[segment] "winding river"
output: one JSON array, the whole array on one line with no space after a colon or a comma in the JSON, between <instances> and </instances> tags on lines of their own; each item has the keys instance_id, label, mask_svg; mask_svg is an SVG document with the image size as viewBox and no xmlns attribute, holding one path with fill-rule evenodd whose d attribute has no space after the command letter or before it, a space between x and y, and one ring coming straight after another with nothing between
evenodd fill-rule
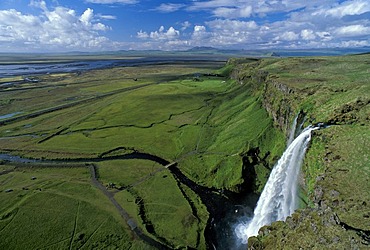
<instances>
[{"instance_id":1,"label":"winding river","mask_svg":"<svg viewBox=\"0 0 370 250\"><path fill-rule=\"evenodd\" d=\"M121 160L134 159L149 160L166 167L174 177L178 181L185 185L195 192L201 199L203 203L207 208L209 216L205 232L205 238L208 249L244 249L245 245L238 244L236 237L233 231L238 222L236 218L241 219L240 214L247 214L249 215L253 213L253 208L257 201L258 197L244 194L239 194L224 190L220 190L199 185L184 175L175 162L171 163L163 158L150 154L137 152L127 154L94 158L86 158L55 160L45 160L24 158L8 154L0 154L0 160L6 161L15 164L20 164L33 165L39 163L61 165L61 163L68 164L79 164L90 167L99 162L110 160ZM134 225L132 227L132 220L127 216L123 216L134 232L137 235L149 244L155 246L160 249L165 249L168 247L157 241L153 242L153 239L147 236ZM92 173L92 178L94 183L112 202L116 206L118 210L123 209L119 204L115 202L114 198L105 191L103 186L98 181L95 176L95 168Z\"/></svg>"}]
</instances>

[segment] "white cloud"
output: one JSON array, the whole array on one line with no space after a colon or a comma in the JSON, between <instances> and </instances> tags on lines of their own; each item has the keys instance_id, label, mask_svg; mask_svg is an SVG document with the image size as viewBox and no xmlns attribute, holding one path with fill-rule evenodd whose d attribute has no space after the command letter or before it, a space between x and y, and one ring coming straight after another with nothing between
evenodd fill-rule
<instances>
[{"instance_id":1,"label":"white cloud","mask_svg":"<svg viewBox=\"0 0 370 250\"><path fill-rule=\"evenodd\" d=\"M84 0L89 3L104 4L113 4L117 3L122 4L134 4L138 2L137 0Z\"/></svg>"},{"instance_id":2,"label":"white cloud","mask_svg":"<svg viewBox=\"0 0 370 250\"><path fill-rule=\"evenodd\" d=\"M109 44L109 39L99 34L98 31L105 31L111 28L95 20L93 10L89 8L83 13L79 15L72 9L61 7L57 7L53 10L48 9L44 1L31 1L33 7L41 8L41 14L37 16L24 14L13 9L9 10L0 10L0 39L2 42L2 47L17 47L25 50L28 48L32 49L53 50L77 50L100 49Z\"/></svg>"},{"instance_id":3,"label":"white cloud","mask_svg":"<svg viewBox=\"0 0 370 250\"><path fill-rule=\"evenodd\" d=\"M191 23L188 21L184 21L186 22L181 23L182 28L180 29L183 31L187 29L191 26Z\"/></svg>"},{"instance_id":4,"label":"white cloud","mask_svg":"<svg viewBox=\"0 0 370 250\"><path fill-rule=\"evenodd\" d=\"M29 6L30 6L42 9L43 10L47 10L46 3L45 1L41 0L42 1L35 0L31 0Z\"/></svg>"},{"instance_id":5,"label":"white cloud","mask_svg":"<svg viewBox=\"0 0 370 250\"><path fill-rule=\"evenodd\" d=\"M204 26L197 25L195 26L194 27L194 32L205 32L206 31L206 27Z\"/></svg>"},{"instance_id":6,"label":"white cloud","mask_svg":"<svg viewBox=\"0 0 370 250\"><path fill-rule=\"evenodd\" d=\"M37 17L30 15L23 15L12 8L11 10L4 10L0 11L0 39L3 41L7 41L11 42L20 40L23 41L30 41L38 39L33 32L32 27L37 27L41 26L41 21Z\"/></svg>"},{"instance_id":7,"label":"white cloud","mask_svg":"<svg viewBox=\"0 0 370 250\"><path fill-rule=\"evenodd\" d=\"M250 17L252 13L252 6L246 6L240 9L239 10L240 17Z\"/></svg>"},{"instance_id":8,"label":"white cloud","mask_svg":"<svg viewBox=\"0 0 370 250\"><path fill-rule=\"evenodd\" d=\"M160 12L167 13L173 12L177 11L186 6L187 5L182 4L166 3L162 3L161 5L154 9Z\"/></svg>"},{"instance_id":9,"label":"white cloud","mask_svg":"<svg viewBox=\"0 0 370 250\"><path fill-rule=\"evenodd\" d=\"M143 32L141 29L138 33L137 31L137 37L140 39L145 39L149 38L149 36L147 32Z\"/></svg>"},{"instance_id":10,"label":"white cloud","mask_svg":"<svg viewBox=\"0 0 370 250\"><path fill-rule=\"evenodd\" d=\"M192 36L192 40L203 42L203 41L211 36L211 34L207 32L206 27L202 25L195 25L194 28Z\"/></svg>"},{"instance_id":11,"label":"white cloud","mask_svg":"<svg viewBox=\"0 0 370 250\"><path fill-rule=\"evenodd\" d=\"M165 45L165 49L177 49L178 51L179 47L181 49L191 46L192 45L188 42L190 41L184 40L170 40L172 41L168 41Z\"/></svg>"},{"instance_id":12,"label":"white cloud","mask_svg":"<svg viewBox=\"0 0 370 250\"><path fill-rule=\"evenodd\" d=\"M94 16L93 10L89 8L87 9L86 9L84 13L83 13L79 19L82 22L86 25L89 25L91 22Z\"/></svg>"},{"instance_id":13,"label":"white cloud","mask_svg":"<svg viewBox=\"0 0 370 250\"><path fill-rule=\"evenodd\" d=\"M334 32L336 34L341 37L349 37L360 36L369 35L370 33L370 27L366 27L363 25L350 25L348 26L343 26L335 29Z\"/></svg>"},{"instance_id":14,"label":"white cloud","mask_svg":"<svg viewBox=\"0 0 370 250\"><path fill-rule=\"evenodd\" d=\"M348 1L344 2L338 6L335 7L327 10L323 13L326 15L330 15L334 17L338 17L340 18L347 15L357 15L365 13L370 11L370 2L367 0L355 0L351 1Z\"/></svg>"},{"instance_id":15,"label":"white cloud","mask_svg":"<svg viewBox=\"0 0 370 250\"><path fill-rule=\"evenodd\" d=\"M101 23L94 23L93 25L94 17L94 13L93 9L87 8L84 13L80 16L79 20L87 27L91 27L93 30L97 30L102 31L110 30L111 28Z\"/></svg>"},{"instance_id":16,"label":"white cloud","mask_svg":"<svg viewBox=\"0 0 370 250\"><path fill-rule=\"evenodd\" d=\"M138 32L137 33L137 38L144 39L148 39L148 38L152 39L156 41L161 40L173 40L179 38L180 34L180 32L172 27L172 26L166 31L164 27L165 26L161 26L158 31L154 31L149 34L148 33L141 30Z\"/></svg>"},{"instance_id":17,"label":"white cloud","mask_svg":"<svg viewBox=\"0 0 370 250\"><path fill-rule=\"evenodd\" d=\"M219 19L211 21L205 23L209 29L207 33L207 40L203 42L205 42L207 46L218 46L216 47L230 46L250 43L254 43L258 37L259 29L258 25L253 21L246 22L246 21L231 20Z\"/></svg>"},{"instance_id":18,"label":"white cloud","mask_svg":"<svg viewBox=\"0 0 370 250\"><path fill-rule=\"evenodd\" d=\"M230 8L222 7L218 7L220 8L216 8L213 12L214 15L218 17L231 18L233 17L237 9L235 8Z\"/></svg>"},{"instance_id":19,"label":"white cloud","mask_svg":"<svg viewBox=\"0 0 370 250\"><path fill-rule=\"evenodd\" d=\"M99 19L111 20L115 20L118 18L115 16L111 15L107 15L97 14L96 17L100 18Z\"/></svg>"},{"instance_id":20,"label":"white cloud","mask_svg":"<svg viewBox=\"0 0 370 250\"><path fill-rule=\"evenodd\" d=\"M301 36L303 40L313 40L317 37L316 36L313 31L314 30L307 29L305 29L301 31Z\"/></svg>"},{"instance_id":21,"label":"white cloud","mask_svg":"<svg viewBox=\"0 0 370 250\"><path fill-rule=\"evenodd\" d=\"M273 13L288 13L295 10L299 9L315 7L324 5L328 3L333 3L337 1L333 0L312 0L308 1L298 0L261 0L257 1L247 0L209 0L207 1L195 1L186 9L189 11L208 11L212 13L217 17L232 18L243 18L253 16L258 16L262 17L268 14Z\"/></svg>"},{"instance_id":22,"label":"white cloud","mask_svg":"<svg viewBox=\"0 0 370 250\"><path fill-rule=\"evenodd\" d=\"M298 40L299 38L299 34L296 33L291 31L287 31L282 34L276 37L274 40L291 41Z\"/></svg>"},{"instance_id":23,"label":"white cloud","mask_svg":"<svg viewBox=\"0 0 370 250\"><path fill-rule=\"evenodd\" d=\"M111 29L110 27L105 25L101 23L97 23L92 25L92 29L98 31L104 31L111 30Z\"/></svg>"},{"instance_id":24,"label":"white cloud","mask_svg":"<svg viewBox=\"0 0 370 250\"><path fill-rule=\"evenodd\" d=\"M172 40L172 46L207 46L245 48L270 48L274 47L285 48L305 48L328 47L361 46L370 42L370 21L365 14L368 10L369 4L364 0L348 0L338 4L338 0L314 0L310 1L296 0L274 0L270 1L264 0L257 1L243 0L211 0L207 1L193 1L186 11L206 11L219 18L194 25L192 33L184 33ZM155 43L161 36L159 31L149 33L141 32L140 36L152 41L154 47L159 45ZM262 20L260 25L253 21L246 21L240 18L257 16ZM277 21L271 20L268 16L273 13L279 13ZM170 43L164 42L159 46L163 47ZM353 18L348 19L349 15Z\"/></svg>"},{"instance_id":25,"label":"white cloud","mask_svg":"<svg viewBox=\"0 0 370 250\"><path fill-rule=\"evenodd\" d=\"M347 41L344 41L340 43L340 44L336 46L338 47L359 47L370 46L370 41L368 40L351 40Z\"/></svg>"},{"instance_id":26,"label":"white cloud","mask_svg":"<svg viewBox=\"0 0 370 250\"><path fill-rule=\"evenodd\" d=\"M258 26L255 21L245 21L231 20L219 19L215 19L215 20L207 22L205 23L213 29L225 31L227 32L230 31L234 32L235 31L239 31L241 32L254 30L258 28Z\"/></svg>"},{"instance_id":27,"label":"white cloud","mask_svg":"<svg viewBox=\"0 0 370 250\"><path fill-rule=\"evenodd\" d=\"M247 6L243 7L232 7L234 8L226 7L220 7L213 10L213 14L218 17L221 17L233 19L250 17L252 13L252 7L250 6Z\"/></svg>"},{"instance_id":28,"label":"white cloud","mask_svg":"<svg viewBox=\"0 0 370 250\"><path fill-rule=\"evenodd\" d=\"M332 40L333 38L331 34L328 32L325 31L321 32L316 32L316 34L320 39L322 41L326 41L324 42Z\"/></svg>"},{"instance_id":29,"label":"white cloud","mask_svg":"<svg viewBox=\"0 0 370 250\"><path fill-rule=\"evenodd\" d=\"M200 10L217 8L222 7L229 7L236 6L236 1L220 0L212 0L210 1L193 1L193 4L187 8L190 11L196 11Z\"/></svg>"},{"instance_id":30,"label":"white cloud","mask_svg":"<svg viewBox=\"0 0 370 250\"><path fill-rule=\"evenodd\" d=\"M146 30L144 25L136 34L131 36L138 39L133 42L112 42L101 33L112 29L105 22L113 23L117 16L95 13L91 6L81 13L69 8L61 7L56 0L51 0L57 7L49 10L44 0L30 0L30 6L38 9L40 14L31 15L13 10L0 10L0 44L1 48L12 46L16 48L30 47L41 48L64 48L64 50L89 49L106 49L127 47L138 49L180 49L193 46L231 47L240 48L269 48L273 47L290 48L331 47L368 46L370 39L370 22L369 18L370 4L369 0L263 0L211 0L173 1L158 1L158 7L148 11L156 11L166 13L182 10L195 13L188 13L188 21L178 20L161 27L157 30ZM140 2L139 7L150 1L130 0L84 0L85 3L113 4L132 4ZM190 19L194 14L203 16Z\"/></svg>"}]
</instances>

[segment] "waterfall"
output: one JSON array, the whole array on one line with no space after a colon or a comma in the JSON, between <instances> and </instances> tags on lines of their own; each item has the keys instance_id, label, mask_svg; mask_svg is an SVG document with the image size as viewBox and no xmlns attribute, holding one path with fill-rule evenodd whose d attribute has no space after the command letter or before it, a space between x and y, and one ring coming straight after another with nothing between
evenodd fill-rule
<instances>
[{"instance_id":1,"label":"waterfall","mask_svg":"<svg viewBox=\"0 0 370 250\"><path fill-rule=\"evenodd\" d=\"M303 126L306 120L306 119L304 116L301 120L300 117L301 113L298 113L295 117L292 124L290 131L289 137L288 138L287 143L288 147L293 141L296 137L296 135L302 132L303 130ZM300 120L300 122L298 125L298 120Z\"/></svg>"},{"instance_id":2,"label":"waterfall","mask_svg":"<svg viewBox=\"0 0 370 250\"><path fill-rule=\"evenodd\" d=\"M300 114L297 114L294 119L291 127L290 132L287 143L288 146L292 143L295 137L297 127L297 123L299 115Z\"/></svg>"},{"instance_id":3,"label":"waterfall","mask_svg":"<svg viewBox=\"0 0 370 250\"><path fill-rule=\"evenodd\" d=\"M245 245L247 243L248 237L257 235L259 230L262 226L269 225L274 221L283 220L294 212L298 205L297 196L298 177L302 161L309 142L311 138L311 131L319 128L310 126L303 130L301 134L289 144L287 148L273 169L255 208L253 218L249 221L238 225L235 230L237 237L242 240Z\"/></svg>"}]
</instances>

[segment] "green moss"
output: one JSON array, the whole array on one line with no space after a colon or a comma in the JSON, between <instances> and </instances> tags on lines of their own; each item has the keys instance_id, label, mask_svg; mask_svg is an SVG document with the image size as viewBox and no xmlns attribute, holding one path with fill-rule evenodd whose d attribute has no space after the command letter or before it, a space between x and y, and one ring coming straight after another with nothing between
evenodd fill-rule
<instances>
[{"instance_id":1,"label":"green moss","mask_svg":"<svg viewBox=\"0 0 370 250\"><path fill-rule=\"evenodd\" d=\"M335 214L328 211L320 214L315 211L309 210L302 210L287 218L286 222L275 222L270 226L264 227L260 229L261 234L257 237L250 238L248 242L248 248L255 247L254 249L297 249L301 248L316 249L348 249L353 247L361 249L365 249L355 232L342 230L341 226L338 226L335 220Z\"/></svg>"},{"instance_id":2,"label":"green moss","mask_svg":"<svg viewBox=\"0 0 370 250\"><path fill-rule=\"evenodd\" d=\"M305 157L304 164L303 162L302 170L304 174L305 181L305 185L304 189L306 194L311 198L309 201L311 206L313 206L312 202L314 195L314 191L318 177L325 173L325 168L324 161L325 155L324 157L325 147L325 137L319 137L320 132L315 132L311 141L310 147Z\"/></svg>"}]
</instances>

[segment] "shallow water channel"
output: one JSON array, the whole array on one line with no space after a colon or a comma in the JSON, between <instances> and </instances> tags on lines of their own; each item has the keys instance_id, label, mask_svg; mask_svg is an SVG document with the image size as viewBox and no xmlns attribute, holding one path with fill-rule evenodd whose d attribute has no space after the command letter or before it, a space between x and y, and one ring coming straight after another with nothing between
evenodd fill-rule
<instances>
[{"instance_id":1,"label":"shallow water channel","mask_svg":"<svg viewBox=\"0 0 370 250\"><path fill-rule=\"evenodd\" d=\"M5 119L10 118L22 113L23 112L16 112L7 114L4 115L0 115L0 120L3 119Z\"/></svg>"}]
</instances>

